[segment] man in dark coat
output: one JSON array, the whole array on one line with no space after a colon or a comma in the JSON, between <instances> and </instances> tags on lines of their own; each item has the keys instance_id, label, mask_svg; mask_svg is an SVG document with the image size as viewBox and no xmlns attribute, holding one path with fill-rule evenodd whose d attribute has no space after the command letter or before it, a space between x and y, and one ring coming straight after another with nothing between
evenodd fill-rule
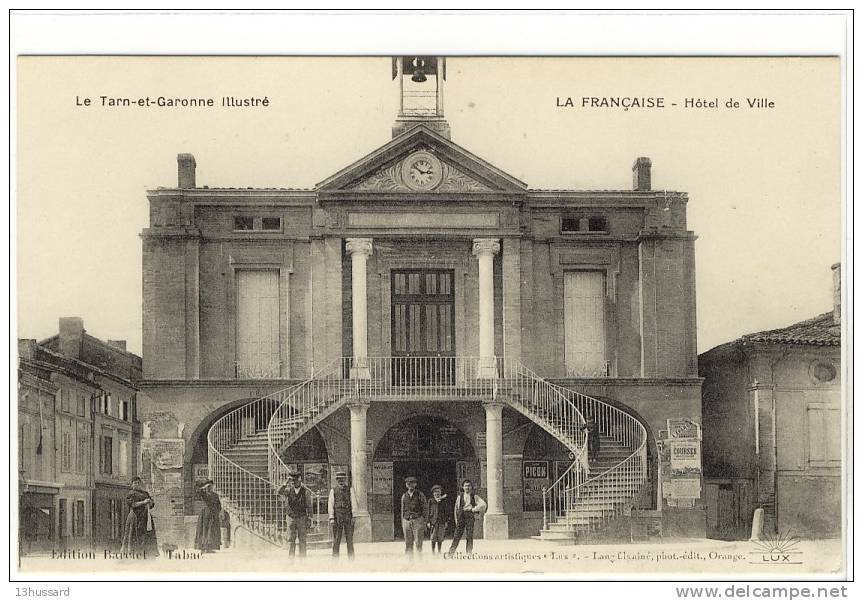
<instances>
[{"instance_id":1,"label":"man in dark coat","mask_svg":"<svg viewBox=\"0 0 863 601\"><path fill-rule=\"evenodd\" d=\"M199 516L195 540L195 548L207 553L214 552L221 548L221 514L222 510L219 496L212 489L213 484L212 480L207 479L198 483L197 490L198 497L205 504Z\"/></svg>"},{"instance_id":2,"label":"man in dark coat","mask_svg":"<svg viewBox=\"0 0 863 601\"><path fill-rule=\"evenodd\" d=\"M422 547L428 515L428 505L425 495L417 489L417 477L410 476L405 479L407 490L401 497L401 513L405 544L405 554L412 555L415 547L418 553L422 553Z\"/></svg>"},{"instance_id":3,"label":"man in dark coat","mask_svg":"<svg viewBox=\"0 0 863 601\"><path fill-rule=\"evenodd\" d=\"M430 531L430 536L432 548L433 555L436 549L439 554L442 550L442 545L449 521L450 512L446 495L442 493L442 488L439 484L432 487L432 496L428 502L428 521L427 525Z\"/></svg>"},{"instance_id":4,"label":"man in dark coat","mask_svg":"<svg viewBox=\"0 0 863 601\"><path fill-rule=\"evenodd\" d=\"M134 477L130 483L132 489L127 496L127 505L130 511L126 523L126 531L124 535L124 542L129 551L138 554L143 558L150 558L159 556L155 525L151 513L155 503L151 496L146 490L140 477Z\"/></svg>"},{"instance_id":5,"label":"man in dark coat","mask_svg":"<svg viewBox=\"0 0 863 601\"><path fill-rule=\"evenodd\" d=\"M583 427L582 426L587 438L588 461L591 462L595 461L598 457L601 443L600 440L600 435L598 426L593 418L589 418Z\"/></svg>"},{"instance_id":6,"label":"man in dark coat","mask_svg":"<svg viewBox=\"0 0 863 601\"><path fill-rule=\"evenodd\" d=\"M299 557L306 557L307 533L311 525L313 510L312 492L303 484L301 475L296 471L290 471L289 476L289 482L281 486L277 493L282 497L285 508L289 546L289 556L294 556L297 544L299 544Z\"/></svg>"}]
</instances>

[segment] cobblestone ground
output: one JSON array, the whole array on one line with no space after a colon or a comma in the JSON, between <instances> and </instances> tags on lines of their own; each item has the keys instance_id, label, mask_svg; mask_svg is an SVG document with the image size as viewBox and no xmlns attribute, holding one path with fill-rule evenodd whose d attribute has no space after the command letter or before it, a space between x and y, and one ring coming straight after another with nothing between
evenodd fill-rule
<instances>
[{"instance_id":1,"label":"cobblestone ground","mask_svg":"<svg viewBox=\"0 0 863 601\"><path fill-rule=\"evenodd\" d=\"M449 577L509 574L529 577L545 575L564 578L617 579L629 573L645 578L673 580L690 578L702 580L711 576L731 578L791 578L803 576L839 577L842 573L842 545L840 540L799 541L792 547L770 551L747 541L683 540L645 543L565 546L529 539L502 541L476 541L473 556L458 554L449 560L432 554L426 545L421 556L407 557L401 542L384 542L356 544L356 558L352 562L343 556L335 561L326 549L310 550L306 559L290 558L285 550L254 550L228 549L210 554L179 550L170 558L164 555L156 559L138 560L104 558L104 552L94 551L95 557L52 557L48 554L21 558L20 572L81 574L110 573L122 578L138 572L144 579L171 571L180 579L200 573L209 578L218 577L215 572L226 572L225 578L259 577L278 579L282 575L304 573L309 578L355 578L363 571L370 578L381 578L388 574L397 579L410 579L422 574Z\"/></svg>"}]
</instances>

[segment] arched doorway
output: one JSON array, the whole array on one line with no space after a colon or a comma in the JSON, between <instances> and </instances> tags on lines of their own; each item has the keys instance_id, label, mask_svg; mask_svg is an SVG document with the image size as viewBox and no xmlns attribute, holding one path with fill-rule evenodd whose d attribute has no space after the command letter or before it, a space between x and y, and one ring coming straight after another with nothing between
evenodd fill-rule
<instances>
[{"instance_id":1,"label":"arched doorway","mask_svg":"<svg viewBox=\"0 0 863 601\"><path fill-rule=\"evenodd\" d=\"M400 511L400 499L405 490L404 479L409 476L416 476L419 489L428 496L433 485L440 484L447 494L455 494L462 478L478 479L478 464L474 450L467 436L458 428L443 418L421 415L402 421L389 428L376 447L373 460L376 465L392 465L392 493L391 498L395 539L403 539Z\"/></svg>"}]
</instances>

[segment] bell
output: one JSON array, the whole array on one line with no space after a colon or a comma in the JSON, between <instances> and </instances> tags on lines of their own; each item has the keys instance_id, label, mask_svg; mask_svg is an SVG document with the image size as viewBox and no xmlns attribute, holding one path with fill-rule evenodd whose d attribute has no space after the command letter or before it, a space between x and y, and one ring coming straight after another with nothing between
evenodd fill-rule
<instances>
[{"instance_id":1,"label":"bell","mask_svg":"<svg viewBox=\"0 0 863 601\"><path fill-rule=\"evenodd\" d=\"M411 78L412 81L416 83L421 83L426 81L427 79L421 67L418 67L414 72Z\"/></svg>"}]
</instances>

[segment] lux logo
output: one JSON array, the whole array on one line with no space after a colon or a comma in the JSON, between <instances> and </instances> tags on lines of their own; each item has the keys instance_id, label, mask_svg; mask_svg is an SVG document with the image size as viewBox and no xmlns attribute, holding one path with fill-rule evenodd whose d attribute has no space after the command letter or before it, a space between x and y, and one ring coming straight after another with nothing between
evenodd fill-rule
<instances>
[{"instance_id":1,"label":"lux logo","mask_svg":"<svg viewBox=\"0 0 863 601\"><path fill-rule=\"evenodd\" d=\"M803 561L795 561L797 555L803 553L796 550L799 539L791 535L789 530L783 534L767 535L764 540L755 542L760 550L749 554L758 556L756 561L750 561L750 563L769 564L775 565L780 564L801 564Z\"/></svg>"}]
</instances>

